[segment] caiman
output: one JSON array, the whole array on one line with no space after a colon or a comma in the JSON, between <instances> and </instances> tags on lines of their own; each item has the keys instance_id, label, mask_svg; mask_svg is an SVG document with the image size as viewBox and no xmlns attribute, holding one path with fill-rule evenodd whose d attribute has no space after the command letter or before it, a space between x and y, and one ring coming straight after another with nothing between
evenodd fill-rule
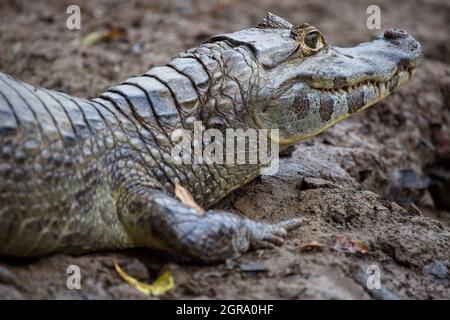
<instances>
[{"instance_id":1,"label":"caiman","mask_svg":"<svg viewBox=\"0 0 450 320\"><path fill-rule=\"evenodd\" d=\"M306 23L296 26L270 13L254 28L212 37L198 47L177 55L165 66L152 68L141 76L129 78L121 84L110 88L94 99L84 99L27 84L0 73L0 255L17 257L46 255L54 253L80 254L91 251L141 247L164 251L189 260L210 263L219 262L251 250L281 245L289 232L300 225L301 217L273 224L259 222L228 212L212 209L212 205L234 190L260 175L261 164L236 165L220 164L178 164L172 161L171 152L174 144L170 136L177 128L191 129L195 121L201 121L205 127L224 131L228 128L258 129L278 129L279 150L316 135L333 125L381 100L410 79L423 56L420 44L403 30L391 29L370 41L350 48L331 47L318 29ZM189 191L199 206L209 209L205 212L178 199L174 194L176 183Z\"/></svg>"}]
</instances>

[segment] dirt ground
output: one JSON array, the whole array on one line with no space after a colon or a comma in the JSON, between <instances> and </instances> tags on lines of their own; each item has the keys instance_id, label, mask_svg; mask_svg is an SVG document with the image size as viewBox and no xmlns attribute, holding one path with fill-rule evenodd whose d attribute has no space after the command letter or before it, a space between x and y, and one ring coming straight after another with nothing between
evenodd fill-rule
<instances>
[{"instance_id":1,"label":"dirt ground","mask_svg":"<svg viewBox=\"0 0 450 320\"><path fill-rule=\"evenodd\" d=\"M272 221L301 216L305 223L289 237L285 245L276 249L248 253L232 264L208 266L180 263L145 249L95 253L79 257L61 255L29 260L0 259L0 298L100 299L149 298L123 282L114 271L112 262L115 258L128 273L149 283L165 270L171 270L176 286L163 299L193 298L346 299L450 299L450 114L450 2L445 0L393 1L262 0L240 1L18 1L2 0L0 4L0 70L30 83L84 97L93 97L109 86L158 65L163 65L174 55L198 44L211 35L254 26L269 10L295 23L309 22L319 28L333 45L345 46L368 40L382 30L368 30L366 26L366 6L377 3L380 7L382 28L402 27L423 44L425 61L412 81L373 108L338 125L312 140L297 146L293 152L282 158L279 173L274 176L265 176L243 187L222 201L218 206L262 221ZM369 249L368 253L350 253L332 248L341 236L364 243ZM112 28L121 29L112 39L83 46L77 40L91 33ZM81 31L68 30L65 26L67 6L75 3L81 7ZM81 268L81 290L67 290L67 267L74 264ZM380 269L382 290L369 290L366 285L368 265L375 265ZM327 247L306 251L301 249L312 240Z\"/></svg>"}]
</instances>

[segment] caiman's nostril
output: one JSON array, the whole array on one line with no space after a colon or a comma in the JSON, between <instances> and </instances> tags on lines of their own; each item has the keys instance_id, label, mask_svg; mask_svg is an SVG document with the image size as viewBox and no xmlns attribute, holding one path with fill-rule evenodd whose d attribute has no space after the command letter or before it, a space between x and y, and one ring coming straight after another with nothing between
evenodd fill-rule
<instances>
[{"instance_id":1,"label":"caiman's nostril","mask_svg":"<svg viewBox=\"0 0 450 320\"><path fill-rule=\"evenodd\" d=\"M407 32L403 31L405 30L397 29L389 29L384 32L384 37L388 39L394 39L406 37L408 36Z\"/></svg>"}]
</instances>

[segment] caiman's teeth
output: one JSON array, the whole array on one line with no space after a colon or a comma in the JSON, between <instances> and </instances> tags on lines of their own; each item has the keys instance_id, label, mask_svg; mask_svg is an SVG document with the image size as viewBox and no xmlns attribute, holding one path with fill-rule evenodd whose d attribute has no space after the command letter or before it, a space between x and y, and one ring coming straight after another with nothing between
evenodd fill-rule
<instances>
[{"instance_id":1,"label":"caiman's teeth","mask_svg":"<svg viewBox=\"0 0 450 320\"><path fill-rule=\"evenodd\" d=\"M380 82L379 86L380 90L380 96L386 96L388 93L386 89L386 86L384 82Z\"/></svg>"},{"instance_id":2,"label":"caiman's teeth","mask_svg":"<svg viewBox=\"0 0 450 320\"><path fill-rule=\"evenodd\" d=\"M317 89L323 92L333 94L349 94L353 91L356 90L370 87L377 92L378 96L383 97L389 95L388 85L394 77L384 82L380 82L372 80L368 80L344 87L338 88L327 88ZM415 71L414 67L404 72L397 73L393 76L399 76L399 83L403 81L404 82L413 77Z\"/></svg>"}]
</instances>

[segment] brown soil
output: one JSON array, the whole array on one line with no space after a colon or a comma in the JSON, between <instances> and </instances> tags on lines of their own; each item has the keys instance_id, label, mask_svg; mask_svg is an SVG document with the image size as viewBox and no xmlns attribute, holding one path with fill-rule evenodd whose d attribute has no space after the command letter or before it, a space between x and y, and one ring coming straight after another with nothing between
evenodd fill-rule
<instances>
[{"instance_id":1,"label":"brown soil","mask_svg":"<svg viewBox=\"0 0 450 320\"><path fill-rule=\"evenodd\" d=\"M96 253L78 257L62 255L30 260L0 259L0 298L43 298L76 299L147 298L123 282L111 266L114 258L133 276L149 282L168 267L175 277L175 288L162 298L297 298L382 299L393 298L450 299L450 217L450 45L448 34L450 23L450 2L442 0L396 1L377 1L382 8L382 28L400 27L408 31L423 44L426 59L412 81L373 108L334 127L315 139L297 146L293 153L282 159L279 174L259 178L228 197L218 206L262 221L277 221L298 216L304 217L306 223L291 235L285 245L277 249L254 252L245 255L232 265L205 266L179 263L145 249ZM375 1L299 1L295 0L209 1L77 1L82 11L82 31L72 31L65 28L66 8L75 1L0 1L0 70L30 83L84 97L93 97L109 86L156 65L162 65L175 54L197 45L208 36L252 26L269 10L296 23L309 22L321 29L333 45L353 45L381 32L366 29L366 8ZM347 253L332 249L301 251L301 246L315 240L331 248L340 234L369 246L369 253ZM113 27L124 28L125 37L82 47L72 40L94 31L109 30ZM81 267L83 290L68 290L66 268L73 263ZM382 290L370 290L366 288L367 266L373 264L380 267Z\"/></svg>"}]
</instances>

